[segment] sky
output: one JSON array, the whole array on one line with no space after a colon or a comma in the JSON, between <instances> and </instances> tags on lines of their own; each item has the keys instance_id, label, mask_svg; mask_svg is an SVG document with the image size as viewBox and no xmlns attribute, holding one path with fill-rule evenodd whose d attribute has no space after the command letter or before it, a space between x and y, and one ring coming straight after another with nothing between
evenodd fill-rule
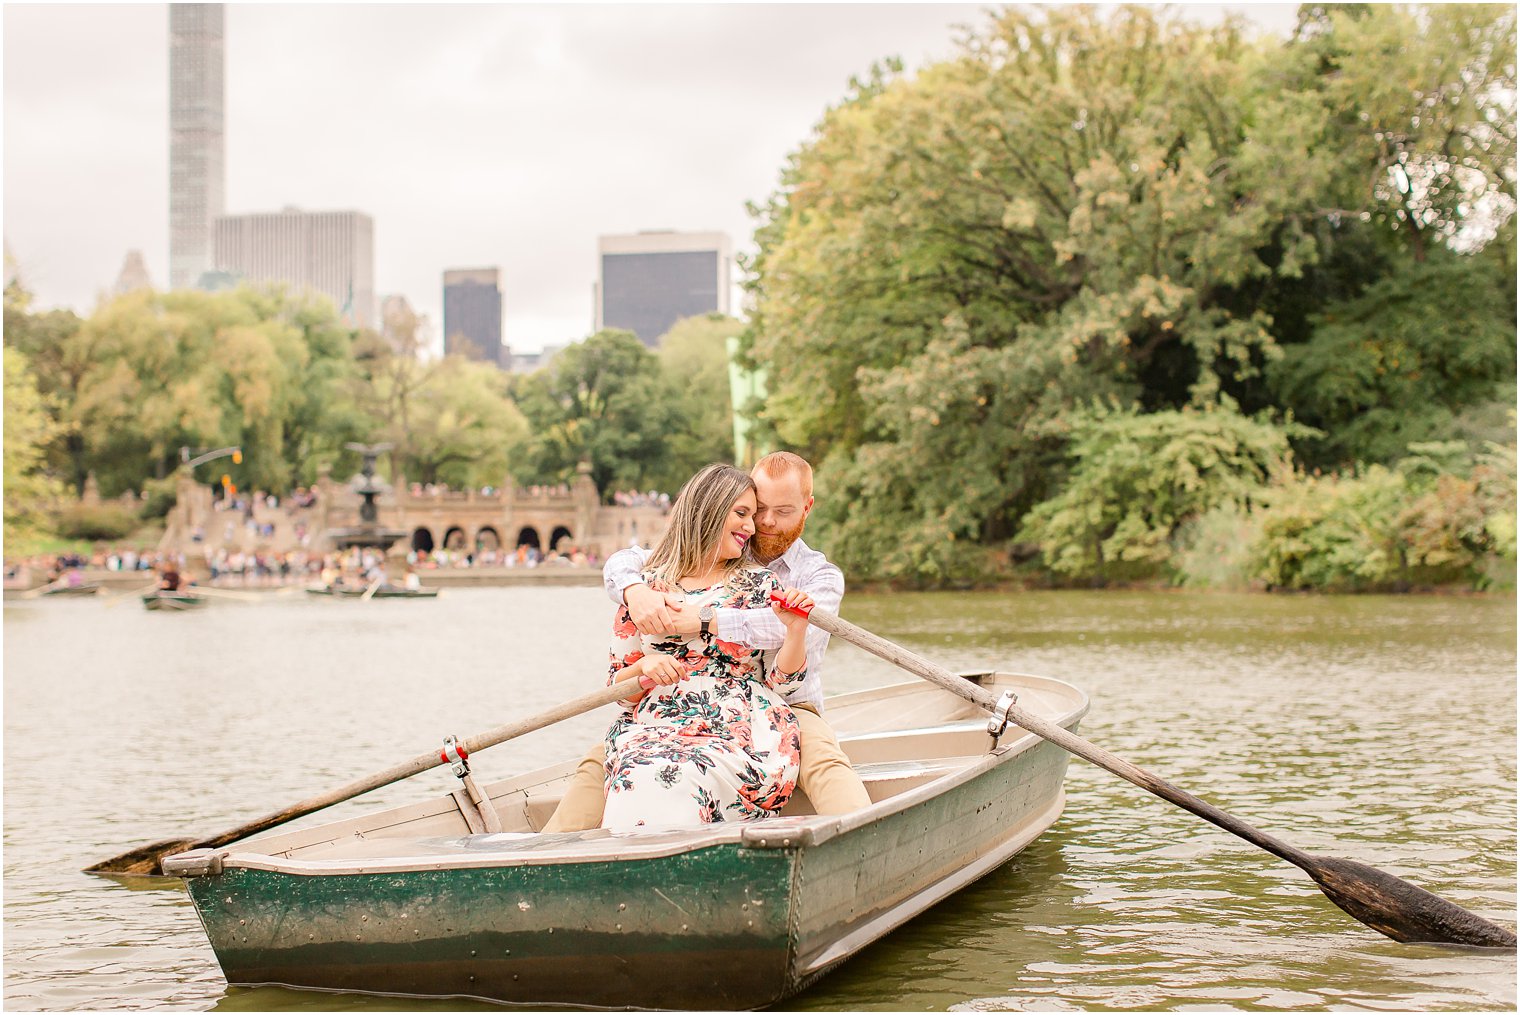
<instances>
[{"instance_id":1,"label":"sky","mask_svg":"<svg viewBox=\"0 0 1520 1015\"><path fill-rule=\"evenodd\" d=\"M430 323L435 345L441 345L442 273L449 268L495 266L502 270L504 342L517 353L584 338L592 329L597 236L653 229L727 232L738 254L754 250L746 202L761 202L776 189L787 158L873 62L899 55L910 70L954 56L961 26L984 26L991 8L978 4L801 4L511 5L232 4L226 9L226 212L358 209L374 218L376 296L402 294ZM168 278L168 9L163 5L4 5L4 241L38 307L68 307L87 314L114 282L129 250L141 250L156 287ZM1178 5L1181 15L1206 22L1234 13L1265 31L1287 33L1295 22L1295 4Z\"/></svg>"}]
</instances>

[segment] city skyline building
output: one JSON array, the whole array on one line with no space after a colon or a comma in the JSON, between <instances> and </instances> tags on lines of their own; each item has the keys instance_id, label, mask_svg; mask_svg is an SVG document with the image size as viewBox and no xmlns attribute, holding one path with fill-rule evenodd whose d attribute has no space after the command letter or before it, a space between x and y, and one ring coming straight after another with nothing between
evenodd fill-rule
<instances>
[{"instance_id":1,"label":"city skyline building","mask_svg":"<svg viewBox=\"0 0 1520 1015\"><path fill-rule=\"evenodd\" d=\"M380 298L379 314L380 320L379 331L393 352L399 355L420 356L425 350L427 323L426 318L418 314L408 299L402 294L391 294Z\"/></svg>"},{"instance_id":2,"label":"city skyline building","mask_svg":"<svg viewBox=\"0 0 1520 1015\"><path fill-rule=\"evenodd\" d=\"M213 265L213 232L215 219L225 211L224 50L225 5L216 3L170 3L169 8L169 284L172 289L192 288Z\"/></svg>"},{"instance_id":3,"label":"city skyline building","mask_svg":"<svg viewBox=\"0 0 1520 1015\"><path fill-rule=\"evenodd\" d=\"M374 230L372 217L354 210L309 212L290 206L279 212L220 216L214 223L214 268L253 282L282 282L299 289L309 289L329 297L343 318L358 326L374 328L377 324L374 278Z\"/></svg>"},{"instance_id":4,"label":"city skyline building","mask_svg":"<svg viewBox=\"0 0 1520 1015\"><path fill-rule=\"evenodd\" d=\"M732 266L731 242L723 232L679 232L672 230L654 230L631 234L599 236L599 275L594 290L594 331L613 328L632 330L646 346L652 347L680 319L716 312L729 315Z\"/></svg>"},{"instance_id":5,"label":"city skyline building","mask_svg":"<svg viewBox=\"0 0 1520 1015\"><path fill-rule=\"evenodd\" d=\"M135 249L128 251L111 291L113 296L118 297L143 289L153 289L152 283L142 251Z\"/></svg>"},{"instance_id":6,"label":"city skyline building","mask_svg":"<svg viewBox=\"0 0 1520 1015\"><path fill-rule=\"evenodd\" d=\"M444 320L444 354L448 355L459 352L505 369L510 368L510 353L505 349L502 339L502 298L499 267L451 269L443 272Z\"/></svg>"}]
</instances>

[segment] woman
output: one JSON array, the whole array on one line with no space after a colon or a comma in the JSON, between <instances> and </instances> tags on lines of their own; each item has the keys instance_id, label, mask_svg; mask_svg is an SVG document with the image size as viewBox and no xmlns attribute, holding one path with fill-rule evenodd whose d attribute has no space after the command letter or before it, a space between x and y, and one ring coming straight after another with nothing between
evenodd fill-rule
<instances>
[{"instance_id":1,"label":"woman","mask_svg":"<svg viewBox=\"0 0 1520 1015\"><path fill-rule=\"evenodd\" d=\"M724 464L707 465L684 486L670 514L666 531L648 560L644 574L649 585L685 593L685 607L710 620L709 608L773 608L787 628L786 639L768 667L759 650L700 634L691 638L639 636L626 607L620 607L614 621L609 683L644 675L656 685L636 703L629 703L607 733L605 827L615 830L692 827L720 821L757 819L780 811L795 789L800 751L797 722L784 700L804 679L806 618L770 604L771 592L778 592L786 604L808 609L812 599L796 589L781 591L773 574L755 563L748 547L755 530L756 488L748 474Z\"/></svg>"}]
</instances>

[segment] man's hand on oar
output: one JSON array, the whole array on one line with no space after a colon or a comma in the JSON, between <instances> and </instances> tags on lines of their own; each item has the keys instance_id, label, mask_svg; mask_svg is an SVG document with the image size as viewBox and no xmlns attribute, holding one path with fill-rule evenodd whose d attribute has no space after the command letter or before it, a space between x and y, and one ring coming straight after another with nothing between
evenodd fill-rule
<instances>
[{"instance_id":1,"label":"man's hand on oar","mask_svg":"<svg viewBox=\"0 0 1520 1015\"><path fill-rule=\"evenodd\" d=\"M1014 706L1007 709L1008 718L1019 726L1181 808L1185 809L1305 870L1333 903L1361 922L1395 940L1408 943L1441 943L1513 949L1516 945L1516 933L1382 870L1358 862L1309 854L1259 830L1228 813L1048 721ZM805 614L814 625L990 711L1000 706L994 695L907 650L818 608Z\"/></svg>"}]
</instances>

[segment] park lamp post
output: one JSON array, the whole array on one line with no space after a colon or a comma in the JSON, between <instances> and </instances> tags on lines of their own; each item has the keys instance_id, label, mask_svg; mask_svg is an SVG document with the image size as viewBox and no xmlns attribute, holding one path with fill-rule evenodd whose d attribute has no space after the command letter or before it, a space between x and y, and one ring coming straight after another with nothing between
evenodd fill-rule
<instances>
[{"instance_id":1,"label":"park lamp post","mask_svg":"<svg viewBox=\"0 0 1520 1015\"><path fill-rule=\"evenodd\" d=\"M201 464L224 457L232 456L234 464L242 464L242 448L238 446L229 446L204 453L192 459L191 454L192 449L188 447L180 447L180 454L182 465L191 471Z\"/></svg>"},{"instance_id":2,"label":"park lamp post","mask_svg":"<svg viewBox=\"0 0 1520 1015\"><path fill-rule=\"evenodd\" d=\"M235 464L242 464L242 446L232 446L208 451L193 458L191 456L192 449L184 445L180 449L181 466L189 476L193 476L193 470L201 464L230 456ZM235 491L229 475L223 474L221 481L224 490L230 493Z\"/></svg>"}]
</instances>

